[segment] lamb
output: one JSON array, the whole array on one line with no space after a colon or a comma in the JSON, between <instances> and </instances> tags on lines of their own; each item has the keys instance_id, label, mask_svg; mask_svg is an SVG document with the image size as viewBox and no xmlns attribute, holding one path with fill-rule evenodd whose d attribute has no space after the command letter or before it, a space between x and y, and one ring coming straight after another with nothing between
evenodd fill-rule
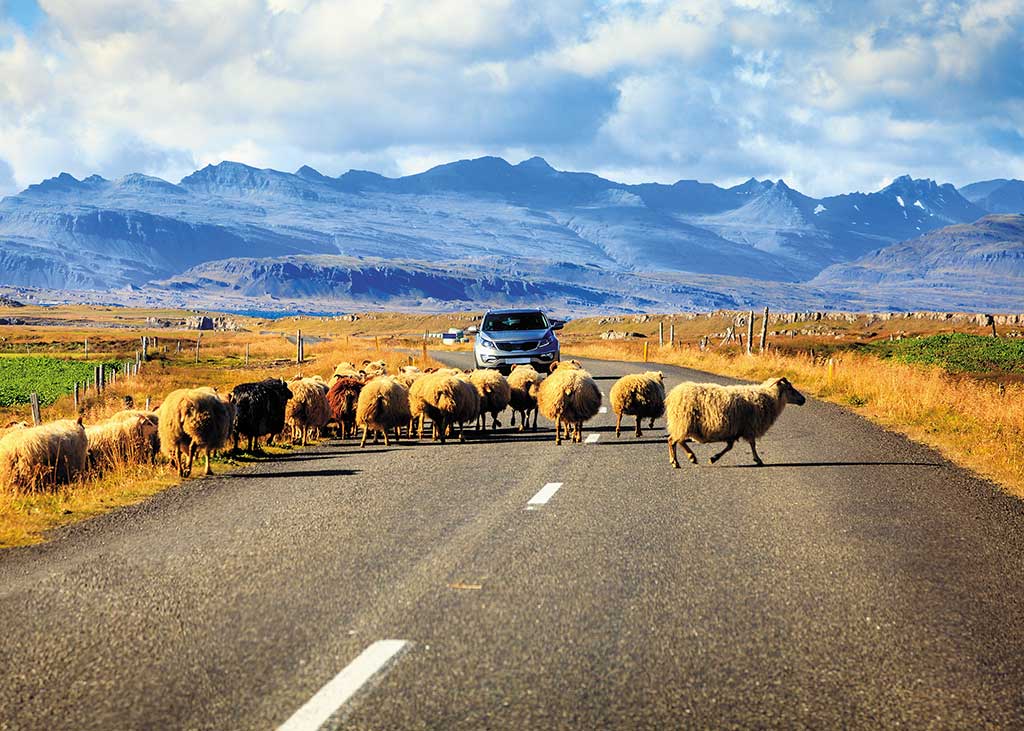
<instances>
[{"instance_id":1,"label":"lamb","mask_svg":"<svg viewBox=\"0 0 1024 731\"><path fill-rule=\"evenodd\" d=\"M569 437L571 426L573 442L582 442L582 424L598 413L602 400L600 390L591 375L575 362L564 364L552 363L552 372L540 385L537 398L539 411L547 418L555 422L556 432L555 443L561 445L563 424Z\"/></svg>"},{"instance_id":2,"label":"lamb","mask_svg":"<svg viewBox=\"0 0 1024 731\"><path fill-rule=\"evenodd\" d=\"M666 403L670 460L673 467L679 468L675 445L681 445L691 463L697 464L697 458L688 445L690 439L699 443L726 442L725 448L710 458L710 463L714 463L733 447L735 441L742 438L749 442L754 461L759 466L764 465L756 450L755 440L766 433L782 412L787 403L803 405L806 398L785 378L771 378L758 385L721 386L716 384L684 382L669 391Z\"/></svg>"},{"instance_id":3,"label":"lamb","mask_svg":"<svg viewBox=\"0 0 1024 731\"><path fill-rule=\"evenodd\" d=\"M301 445L305 447L311 429L319 430L330 421L331 413L326 395L328 391L327 383L317 377L310 378L296 378L287 383L293 397L287 402L285 413L285 421L291 428L293 443L298 439L297 435L301 433Z\"/></svg>"},{"instance_id":4,"label":"lamb","mask_svg":"<svg viewBox=\"0 0 1024 731\"><path fill-rule=\"evenodd\" d=\"M388 429L395 429L397 442L400 426L410 423L411 417L408 390L392 377L382 376L370 380L363 387L358 397L356 416L356 425L364 427L360 447L364 447L370 430L374 430L374 441L376 442L378 434L383 433L385 446L389 446Z\"/></svg>"},{"instance_id":5,"label":"lamb","mask_svg":"<svg viewBox=\"0 0 1024 731\"><path fill-rule=\"evenodd\" d=\"M35 490L70 482L86 469L88 442L80 417L78 420L60 420L33 427L15 427L6 432L0 440L0 486L24 490Z\"/></svg>"},{"instance_id":6,"label":"lamb","mask_svg":"<svg viewBox=\"0 0 1024 731\"><path fill-rule=\"evenodd\" d=\"M103 469L120 465L145 461L153 461L159 450L158 427L158 415L154 412L134 410L125 410L98 424L85 427L88 444L88 461L94 468Z\"/></svg>"},{"instance_id":7,"label":"lamb","mask_svg":"<svg viewBox=\"0 0 1024 731\"><path fill-rule=\"evenodd\" d=\"M354 436L356 431L356 414L359 395L364 385L361 379L349 376L345 376L334 379L327 395L327 399L332 419L338 423L342 440L350 435Z\"/></svg>"},{"instance_id":8,"label":"lamb","mask_svg":"<svg viewBox=\"0 0 1024 731\"><path fill-rule=\"evenodd\" d=\"M180 477L188 477L191 472L196 451L203 450L205 458L205 475L211 475L210 456L212 451L223 448L230 439L234 420L234 405L220 397L214 388L203 387L191 389L179 389L169 393L158 409L160 448L176 468Z\"/></svg>"},{"instance_id":9,"label":"lamb","mask_svg":"<svg viewBox=\"0 0 1024 731\"><path fill-rule=\"evenodd\" d=\"M510 398L509 405L512 410L511 425L516 426L516 414L520 414L521 420L519 429L520 433L527 428L529 415L533 413L533 422L532 429L536 432L537 408L537 392L544 377L530 365L515 365L507 379L510 389Z\"/></svg>"},{"instance_id":10,"label":"lamb","mask_svg":"<svg viewBox=\"0 0 1024 731\"><path fill-rule=\"evenodd\" d=\"M279 434L284 428L287 404L293 395L287 384L279 378L269 378L262 381L238 384L232 390L229 399L234 405L236 412L233 428L233 449L237 452L240 435L248 438L247 451L253 453L258 447L259 437L267 436L271 444L275 434Z\"/></svg>"},{"instance_id":11,"label":"lamb","mask_svg":"<svg viewBox=\"0 0 1024 731\"><path fill-rule=\"evenodd\" d=\"M635 435L642 438L641 421L644 417L650 419L650 425L653 429L654 419L662 416L665 411L665 391L662 371L649 371L642 374L632 374L621 377L612 387L609 394L613 410L616 414L616 437L620 437L622 416L631 415L636 417Z\"/></svg>"},{"instance_id":12,"label":"lamb","mask_svg":"<svg viewBox=\"0 0 1024 731\"><path fill-rule=\"evenodd\" d=\"M492 421L492 431L501 425L497 417L508 405L511 397L510 387L505 377L498 370L486 369L476 369L469 374L470 381L476 389L480 398L479 413L477 420L477 430L486 429L486 415L491 413Z\"/></svg>"}]
</instances>

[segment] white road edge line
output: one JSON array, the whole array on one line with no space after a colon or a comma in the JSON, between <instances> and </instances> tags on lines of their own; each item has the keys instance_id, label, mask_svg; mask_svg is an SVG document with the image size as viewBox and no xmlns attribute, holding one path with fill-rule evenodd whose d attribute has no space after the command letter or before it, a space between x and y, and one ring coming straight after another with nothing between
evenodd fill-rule
<instances>
[{"instance_id":1,"label":"white road edge line","mask_svg":"<svg viewBox=\"0 0 1024 731\"><path fill-rule=\"evenodd\" d=\"M600 433L592 433L585 438L584 442L589 444L590 443L596 443L600 437Z\"/></svg>"},{"instance_id":2,"label":"white road edge line","mask_svg":"<svg viewBox=\"0 0 1024 731\"><path fill-rule=\"evenodd\" d=\"M277 731L314 731L318 729L348 701L362 687L396 658L408 645L407 640L380 640L372 644L330 681L319 690L314 696L279 727Z\"/></svg>"},{"instance_id":3,"label":"white road edge line","mask_svg":"<svg viewBox=\"0 0 1024 731\"><path fill-rule=\"evenodd\" d=\"M608 412L608 408L604 406L600 406L602 407L599 407L599 413L601 414L605 414Z\"/></svg>"},{"instance_id":4,"label":"white road edge line","mask_svg":"<svg viewBox=\"0 0 1024 731\"><path fill-rule=\"evenodd\" d=\"M564 484L560 482L554 482L548 483L531 498L528 502L528 506L545 505Z\"/></svg>"}]
</instances>

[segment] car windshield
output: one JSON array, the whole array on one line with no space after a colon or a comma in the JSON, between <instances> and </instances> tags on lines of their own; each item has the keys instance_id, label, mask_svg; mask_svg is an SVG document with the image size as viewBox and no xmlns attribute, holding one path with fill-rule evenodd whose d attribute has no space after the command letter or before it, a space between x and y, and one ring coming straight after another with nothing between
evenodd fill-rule
<instances>
[{"instance_id":1,"label":"car windshield","mask_svg":"<svg viewBox=\"0 0 1024 731\"><path fill-rule=\"evenodd\" d=\"M544 315L539 312L524 312L518 313L488 314L484 320L482 330L492 332L498 332L547 329L549 325Z\"/></svg>"}]
</instances>

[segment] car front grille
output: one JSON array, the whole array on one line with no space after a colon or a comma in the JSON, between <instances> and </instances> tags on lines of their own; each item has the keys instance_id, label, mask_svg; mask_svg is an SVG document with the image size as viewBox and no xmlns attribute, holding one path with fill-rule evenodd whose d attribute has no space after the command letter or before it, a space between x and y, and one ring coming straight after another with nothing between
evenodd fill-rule
<instances>
[{"instance_id":1,"label":"car front grille","mask_svg":"<svg viewBox=\"0 0 1024 731\"><path fill-rule=\"evenodd\" d=\"M499 349L506 352L518 352L531 351L537 348L538 341L532 340L533 341L515 342L497 342L496 344Z\"/></svg>"}]
</instances>

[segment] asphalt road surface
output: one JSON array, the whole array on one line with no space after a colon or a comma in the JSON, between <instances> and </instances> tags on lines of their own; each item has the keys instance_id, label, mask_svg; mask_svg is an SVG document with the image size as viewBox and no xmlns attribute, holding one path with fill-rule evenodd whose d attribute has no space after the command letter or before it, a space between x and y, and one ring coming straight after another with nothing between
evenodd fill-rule
<instances>
[{"instance_id":1,"label":"asphalt road surface","mask_svg":"<svg viewBox=\"0 0 1024 731\"><path fill-rule=\"evenodd\" d=\"M555 446L549 423L536 434L501 433L461 443L367 447L335 442L221 477L195 479L132 508L61 530L49 544L0 553L0 729L287 729L340 728L367 729L902 728L1024 728L1024 512L1020 503L929 451L826 403L790 406L758 447L768 466L756 469L742 443L714 467L705 462L716 446L695 447L704 464L670 469L663 425L637 439L614 436L612 413L601 414L586 429L597 442ZM606 395L615 377L643 366L589 362ZM666 367L667 383L717 378Z\"/></svg>"}]
</instances>

